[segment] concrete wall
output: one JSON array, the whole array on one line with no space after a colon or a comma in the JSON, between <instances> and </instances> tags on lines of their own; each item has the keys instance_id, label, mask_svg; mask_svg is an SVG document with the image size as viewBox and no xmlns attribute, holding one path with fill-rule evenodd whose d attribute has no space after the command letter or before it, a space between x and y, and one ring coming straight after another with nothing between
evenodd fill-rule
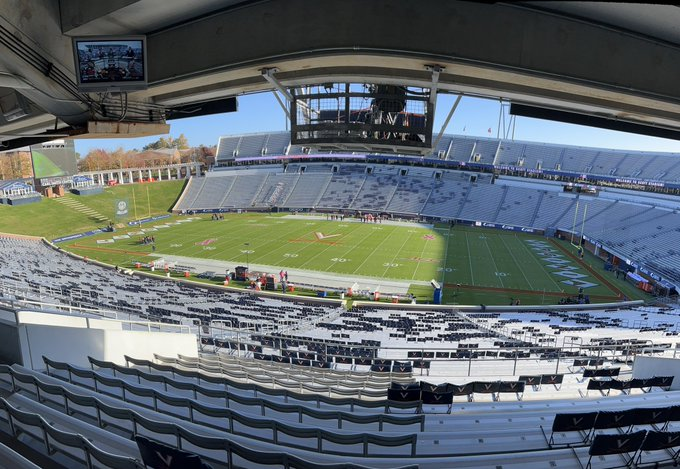
<instances>
[{"instance_id":1,"label":"concrete wall","mask_svg":"<svg viewBox=\"0 0 680 469\"><path fill-rule=\"evenodd\" d=\"M3 340L0 340L0 363L9 364L15 364L13 363L23 364L22 356L20 351L19 332L17 326L6 323L4 321L0 321L0 336Z\"/></svg>"},{"instance_id":2,"label":"concrete wall","mask_svg":"<svg viewBox=\"0 0 680 469\"><path fill-rule=\"evenodd\" d=\"M100 329L88 329L77 327L67 327L39 324L21 324L18 329L23 365L40 370L44 369L43 355L55 360L89 368L88 356L125 365L124 355L142 359L153 359L153 353L169 356L180 354L196 357L198 352L196 335L173 333Z\"/></svg>"},{"instance_id":3,"label":"concrete wall","mask_svg":"<svg viewBox=\"0 0 680 469\"><path fill-rule=\"evenodd\" d=\"M99 329L122 330L122 324L118 321L89 318L78 316L70 316L59 314L55 314L33 311L19 311L17 314L18 320L20 324L45 325L78 328L92 328Z\"/></svg>"},{"instance_id":4,"label":"concrete wall","mask_svg":"<svg viewBox=\"0 0 680 469\"><path fill-rule=\"evenodd\" d=\"M676 390L680 389L680 359L656 357L637 356L634 361L632 373L632 378L648 378L656 376L674 376L674 380L670 390Z\"/></svg>"}]
</instances>

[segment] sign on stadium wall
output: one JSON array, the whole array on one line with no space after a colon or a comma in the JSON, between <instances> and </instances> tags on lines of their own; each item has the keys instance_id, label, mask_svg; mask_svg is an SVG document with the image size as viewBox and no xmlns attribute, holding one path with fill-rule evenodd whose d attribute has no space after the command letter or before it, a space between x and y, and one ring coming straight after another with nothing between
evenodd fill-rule
<instances>
[{"instance_id":1,"label":"sign on stadium wall","mask_svg":"<svg viewBox=\"0 0 680 469\"><path fill-rule=\"evenodd\" d=\"M511 225L477 221L459 220L458 222L463 225L495 229L508 231L521 232L533 234L542 234L542 230L531 228Z\"/></svg>"},{"instance_id":2,"label":"sign on stadium wall","mask_svg":"<svg viewBox=\"0 0 680 469\"><path fill-rule=\"evenodd\" d=\"M52 240L53 243L57 243L78 239L85 237L92 236L96 234L104 232L100 229L95 229L97 230L94 230L82 233L74 234L58 238L56 238Z\"/></svg>"},{"instance_id":3,"label":"sign on stadium wall","mask_svg":"<svg viewBox=\"0 0 680 469\"><path fill-rule=\"evenodd\" d=\"M163 215L149 217L133 221L128 222L129 227L130 226L134 226L159 220L167 218L168 218L172 215L166 214Z\"/></svg>"}]
</instances>

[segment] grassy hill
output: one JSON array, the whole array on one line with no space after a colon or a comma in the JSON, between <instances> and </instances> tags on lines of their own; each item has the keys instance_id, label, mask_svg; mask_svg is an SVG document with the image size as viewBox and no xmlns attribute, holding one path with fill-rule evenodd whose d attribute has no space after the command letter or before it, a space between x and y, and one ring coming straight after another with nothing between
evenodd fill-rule
<instances>
[{"instance_id":1,"label":"grassy hill","mask_svg":"<svg viewBox=\"0 0 680 469\"><path fill-rule=\"evenodd\" d=\"M108 222L99 222L89 215L74 209L54 199L43 199L40 203L18 206L0 205L0 232L42 236L51 239L56 237L85 231L104 226ZM185 180L157 182L150 184L141 184L123 185L105 188L104 193L90 196L77 196L69 193L64 197L73 199L90 209L116 222L115 215L115 201L126 198L131 208L130 217L134 217L135 204L138 218L165 213L171 208L183 188Z\"/></svg>"}]
</instances>

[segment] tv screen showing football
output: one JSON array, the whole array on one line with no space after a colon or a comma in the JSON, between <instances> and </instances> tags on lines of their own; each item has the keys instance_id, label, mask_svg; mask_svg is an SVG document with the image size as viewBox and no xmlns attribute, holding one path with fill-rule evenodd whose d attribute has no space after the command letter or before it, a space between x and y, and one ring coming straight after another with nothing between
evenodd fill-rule
<instances>
[{"instance_id":1,"label":"tv screen showing football","mask_svg":"<svg viewBox=\"0 0 680 469\"><path fill-rule=\"evenodd\" d=\"M145 36L131 36L129 37L88 37L74 38L74 49L79 89L83 91L119 91L138 90L147 88L147 76Z\"/></svg>"}]
</instances>

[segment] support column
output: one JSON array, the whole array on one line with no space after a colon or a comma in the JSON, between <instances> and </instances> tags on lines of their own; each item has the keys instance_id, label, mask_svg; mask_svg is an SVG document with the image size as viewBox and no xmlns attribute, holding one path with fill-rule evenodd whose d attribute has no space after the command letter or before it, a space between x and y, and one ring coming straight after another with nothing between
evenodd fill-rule
<instances>
[{"instance_id":1,"label":"support column","mask_svg":"<svg viewBox=\"0 0 680 469\"><path fill-rule=\"evenodd\" d=\"M186 172L185 177L186 179L190 178L191 174L190 167L191 166L187 165L185 166L184 167Z\"/></svg>"},{"instance_id":2,"label":"support column","mask_svg":"<svg viewBox=\"0 0 680 469\"><path fill-rule=\"evenodd\" d=\"M171 180L171 172L170 168L167 168L167 179L170 180Z\"/></svg>"},{"instance_id":3,"label":"support column","mask_svg":"<svg viewBox=\"0 0 680 469\"><path fill-rule=\"evenodd\" d=\"M123 184L125 182L124 179L124 175L122 171L119 171L118 175L119 177L119 183Z\"/></svg>"},{"instance_id":4,"label":"support column","mask_svg":"<svg viewBox=\"0 0 680 469\"><path fill-rule=\"evenodd\" d=\"M158 168L158 180L161 181L162 181L162 172L160 168Z\"/></svg>"},{"instance_id":5,"label":"support column","mask_svg":"<svg viewBox=\"0 0 680 469\"><path fill-rule=\"evenodd\" d=\"M139 181L140 183L143 178L143 174L141 168L138 172L138 175Z\"/></svg>"},{"instance_id":6,"label":"support column","mask_svg":"<svg viewBox=\"0 0 680 469\"><path fill-rule=\"evenodd\" d=\"M112 172L110 173L109 174L109 180L113 180L115 179L114 177L114 173Z\"/></svg>"},{"instance_id":7,"label":"support column","mask_svg":"<svg viewBox=\"0 0 680 469\"><path fill-rule=\"evenodd\" d=\"M148 169L148 179L151 180L152 178L152 170L150 169Z\"/></svg>"}]
</instances>

